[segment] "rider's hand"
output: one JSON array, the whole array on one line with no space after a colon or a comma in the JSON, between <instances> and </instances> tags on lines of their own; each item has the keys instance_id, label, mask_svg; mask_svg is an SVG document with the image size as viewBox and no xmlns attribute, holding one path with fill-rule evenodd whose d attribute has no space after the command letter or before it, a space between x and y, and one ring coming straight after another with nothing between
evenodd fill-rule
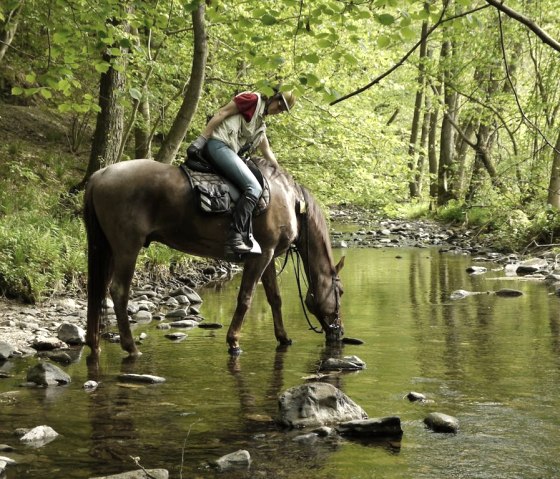
<instances>
[{"instance_id":1,"label":"rider's hand","mask_svg":"<svg viewBox=\"0 0 560 479\"><path fill-rule=\"evenodd\" d=\"M207 141L205 137L201 135L201 136L197 137L195 141L187 148L187 156L190 158L197 158L200 156L203 149Z\"/></svg>"}]
</instances>

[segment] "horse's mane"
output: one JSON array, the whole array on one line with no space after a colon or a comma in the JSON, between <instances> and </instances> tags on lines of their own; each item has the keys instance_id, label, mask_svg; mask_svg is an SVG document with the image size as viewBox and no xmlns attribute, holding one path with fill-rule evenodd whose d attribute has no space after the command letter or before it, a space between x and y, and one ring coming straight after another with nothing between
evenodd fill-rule
<instances>
[{"instance_id":1,"label":"horse's mane","mask_svg":"<svg viewBox=\"0 0 560 479\"><path fill-rule=\"evenodd\" d=\"M332 255L332 251L330 247L330 236L324 213L318 202L309 191L308 189L303 186L298 184L305 201L307 209L306 217L310 227L308 233L317 235L321 241L324 247L325 253L329 261L330 266L334 264Z\"/></svg>"}]
</instances>

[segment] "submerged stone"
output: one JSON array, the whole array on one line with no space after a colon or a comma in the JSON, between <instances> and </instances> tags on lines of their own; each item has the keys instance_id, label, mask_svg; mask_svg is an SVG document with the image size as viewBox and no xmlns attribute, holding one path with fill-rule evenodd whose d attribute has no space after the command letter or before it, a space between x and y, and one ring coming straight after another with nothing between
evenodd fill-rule
<instances>
[{"instance_id":1,"label":"submerged stone","mask_svg":"<svg viewBox=\"0 0 560 479\"><path fill-rule=\"evenodd\" d=\"M246 469L250 467L251 461L250 453L246 450L239 450L237 451L223 456L217 460L212 463L212 465L222 472L228 471L234 469Z\"/></svg>"},{"instance_id":2,"label":"submerged stone","mask_svg":"<svg viewBox=\"0 0 560 479\"><path fill-rule=\"evenodd\" d=\"M456 433L459 427L459 423L457 419L451 416L441 413L435 412L429 414L424 420L424 422L429 428L435 432L452 433Z\"/></svg>"},{"instance_id":3,"label":"submerged stone","mask_svg":"<svg viewBox=\"0 0 560 479\"><path fill-rule=\"evenodd\" d=\"M396 416L389 416L391 417L375 418L349 421L339 424L336 428L339 434L346 436L375 439L376 438L401 437L403 433L400 418Z\"/></svg>"},{"instance_id":4,"label":"submerged stone","mask_svg":"<svg viewBox=\"0 0 560 479\"><path fill-rule=\"evenodd\" d=\"M143 374L122 374L118 376L118 380L125 381L155 384L163 383L167 380L165 378L153 375Z\"/></svg>"},{"instance_id":5,"label":"submerged stone","mask_svg":"<svg viewBox=\"0 0 560 479\"><path fill-rule=\"evenodd\" d=\"M495 291L495 295L501 297L515 297L522 296L523 292L518 290L505 288L502 288L502 289Z\"/></svg>"}]
</instances>

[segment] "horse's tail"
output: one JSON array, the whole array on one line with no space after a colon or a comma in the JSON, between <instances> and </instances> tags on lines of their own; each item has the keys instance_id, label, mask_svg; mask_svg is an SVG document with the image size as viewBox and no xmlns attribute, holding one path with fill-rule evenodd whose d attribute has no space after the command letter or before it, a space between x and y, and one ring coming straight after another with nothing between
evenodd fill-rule
<instances>
[{"instance_id":1,"label":"horse's tail","mask_svg":"<svg viewBox=\"0 0 560 479\"><path fill-rule=\"evenodd\" d=\"M93 199L93 182L89 181L84 198L84 219L86 228L88 245L88 274L87 293L88 299L86 341L95 355L99 350L99 342L100 320L103 307L103 301L106 296L111 274L112 251L108 240L99 222Z\"/></svg>"}]
</instances>

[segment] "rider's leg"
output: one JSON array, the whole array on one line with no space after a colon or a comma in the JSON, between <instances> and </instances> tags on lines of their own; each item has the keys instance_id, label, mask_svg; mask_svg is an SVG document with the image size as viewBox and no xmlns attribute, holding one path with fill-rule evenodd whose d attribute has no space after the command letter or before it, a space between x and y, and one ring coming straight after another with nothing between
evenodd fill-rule
<instances>
[{"instance_id":1,"label":"rider's leg","mask_svg":"<svg viewBox=\"0 0 560 479\"><path fill-rule=\"evenodd\" d=\"M237 253L245 253L251 250L252 246L248 244L248 236L252 213L262 192L262 188L257 180L244 161L223 142L212 139L208 141L208 149L214 164L220 172L236 185L241 190L242 195L239 199L233 212L231 227L227 242L227 246L233 251Z\"/></svg>"}]
</instances>

